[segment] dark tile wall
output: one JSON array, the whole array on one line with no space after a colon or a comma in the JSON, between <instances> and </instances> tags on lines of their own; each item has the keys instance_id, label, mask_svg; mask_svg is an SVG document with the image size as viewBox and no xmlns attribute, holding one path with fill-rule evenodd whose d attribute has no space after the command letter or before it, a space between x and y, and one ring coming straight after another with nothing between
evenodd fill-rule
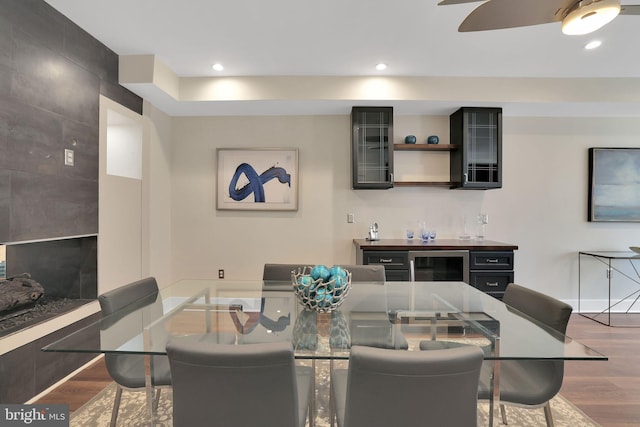
<instances>
[{"instance_id":1,"label":"dark tile wall","mask_svg":"<svg viewBox=\"0 0 640 427\"><path fill-rule=\"evenodd\" d=\"M100 337L99 325L90 326L100 319L100 312L75 323L0 356L0 403L9 403L22 404L92 359L98 355L90 353L67 353L45 352L40 350L45 346L71 333L84 327L89 327L86 331L79 333L78 339L99 345Z\"/></svg>"},{"instance_id":2,"label":"dark tile wall","mask_svg":"<svg viewBox=\"0 0 640 427\"><path fill-rule=\"evenodd\" d=\"M0 243L53 239L98 233L98 178L99 98L101 94L140 114L142 110L142 99L118 84L118 56L42 0L0 0ZM96 298L97 287L96 262L96 237L12 245L7 248L7 273L30 272L49 292L64 293L73 298ZM91 354L42 353L41 348L56 339L68 334L96 318L98 314L43 338L34 337L35 342L0 356L0 403L22 403L95 356ZM74 149L75 167L64 166L64 148ZM88 339L100 339L97 330Z\"/></svg>"},{"instance_id":3,"label":"dark tile wall","mask_svg":"<svg viewBox=\"0 0 640 427\"><path fill-rule=\"evenodd\" d=\"M113 52L42 0L1 0L0 8L0 242L13 242L98 233L98 170L99 94L104 95L141 114L143 100L118 84L118 56ZM75 167L64 166L64 148L74 149Z\"/></svg>"}]
</instances>

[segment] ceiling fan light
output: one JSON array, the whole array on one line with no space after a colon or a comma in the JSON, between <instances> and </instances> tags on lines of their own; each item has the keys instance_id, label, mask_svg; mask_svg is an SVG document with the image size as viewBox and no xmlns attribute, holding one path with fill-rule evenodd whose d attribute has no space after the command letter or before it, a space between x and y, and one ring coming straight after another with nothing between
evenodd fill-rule
<instances>
[{"instance_id":1,"label":"ceiling fan light","mask_svg":"<svg viewBox=\"0 0 640 427\"><path fill-rule=\"evenodd\" d=\"M620 13L620 4L619 0L596 0L590 3L579 2L576 7L567 14L562 23L562 33L569 35L581 35L590 33L600 28L614 19Z\"/></svg>"}]
</instances>

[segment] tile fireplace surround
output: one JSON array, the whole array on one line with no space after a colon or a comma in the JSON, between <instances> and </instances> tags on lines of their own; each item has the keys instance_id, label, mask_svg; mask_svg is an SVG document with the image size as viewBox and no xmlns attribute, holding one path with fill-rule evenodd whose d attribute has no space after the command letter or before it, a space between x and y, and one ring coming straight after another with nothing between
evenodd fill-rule
<instances>
[{"instance_id":1,"label":"tile fireplace surround","mask_svg":"<svg viewBox=\"0 0 640 427\"><path fill-rule=\"evenodd\" d=\"M39 306L38 315L30 314L27 322L19 322L15 318L0 327L0 378L4 378L0 385L0 403L24 403L96 356L94 354L58 355L41 352L43 346L99 318L99 306L97 302L97 235L11 244L6 245L7 277L28 272L31 277L43 286L48 300L58 301L55 312L51 313ZM99 331L95 331L97 340Z\"/></svg>"}]
</instances>

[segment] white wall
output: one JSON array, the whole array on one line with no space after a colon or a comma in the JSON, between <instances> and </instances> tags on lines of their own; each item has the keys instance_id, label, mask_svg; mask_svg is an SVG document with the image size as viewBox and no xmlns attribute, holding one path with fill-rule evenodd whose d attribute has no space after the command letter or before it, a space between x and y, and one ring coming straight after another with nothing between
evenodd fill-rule
<instances>
[{"instance_id":1,"label":"white wall","mask_svg":"<svg viewBox=\"0 0 640 427\"><path fill-rule=\"evenodd\" d=\"M139 177L141 168L141 157L135 153L140 153L143 145L143 123L142 116L101 95L100 100L100 128L99 147L100 151L99 170L99 224L98 247L98 295L124 284L139 279L142 273L142 181ZM107 147L114 142L120 150L111 150Z\"/></svg>"},{"instance_id":2,"label":"white wall","mask_svg":"<svg viewBox=\"0 0 640 427\"><path fill-rule=\"evenodd\" d=\"M143 114L145 118L145 134L149 140L145 147L143 168L145 178L143 182L143 215L146 219L143 223L143 276L155 276L159 286L163 287L172 283L171 266L172 249L171 234L171 177L172 121L170 117L146 101L143 106Z\"/></svg>"},{"instance_id":3,"label":"white wall","mask_svg":"<svg viewBox=\"0 0 640 427\"><path fill-rule=\"evenodd\" d=\"M426 219L435 226L440 237L459 235L462 215L472 217L482 210L490 215L486 238L520 245L516 255L516 281L573 303L577 295L577 251L602 249L621 250L640 243L640 223L590 223L586 222L588 167L588 148L596 146L638 146L640 120L629 118L535 118L504 117L504 144L503 189L487 191L466 191L441 188L396 188L384 191L350 189L350 117L346 116L272 116L173 118L171 166L172 279L217 277L217 269L225 269L227 279L258 279L264 262L355 263L352 238L363 238L372 222L379 222L382 238L403 238L406 221ZM217 211L215 207L216 164L214 150L219 147L299 147L300 191L299 211L295 212L251 212ZM441 143L448 143L448 117L418 116L395 116L395 142L401 142L405 135L415 134L420 142L432 134L440 135ZM347 213L355 213L356 224L346 224Z\"/></svg>"}]
</instances>

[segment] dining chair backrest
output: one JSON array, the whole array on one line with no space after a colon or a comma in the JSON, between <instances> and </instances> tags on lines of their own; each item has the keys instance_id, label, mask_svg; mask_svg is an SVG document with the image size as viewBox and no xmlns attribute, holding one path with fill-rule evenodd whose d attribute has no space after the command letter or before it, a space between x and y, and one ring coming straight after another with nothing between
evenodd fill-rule
<instances>
[{"instance_id":1,"label":"dining chair backrest","mask_svg":"<svg viewBox=\"0 0 640 427\"><path fill-rule=\"evenodd\" d=\"M299 408L299 403L308 404L311 381L299 386L303 395L299 397L293 349L291 343L283 342L238 345L216 344L187 336L172 338L166 346L173 380L173 424L178 426L232 425L236 427L253 426L276 427L298 427L306 418L306 407Z\"/></svg>"},{"instance_id":2,"label":"dining chair backrest","mask_svg":"<svg viewBox=\"0 0 640 427\"><path fill-rule=\"evenodd\" d=\"M511 282L506 289L503 298L504 303L512 307L565 335L568 322L572 312L572 307L567 304L552 297L517 284Z\"/></svg>"},{"instance_id":3,"label":"dining chair backrest","mask_svg":"<svg viewBox=\"0 0 640 427\"><path fill-rule=\"evenodd\" d=\"M103 315L109 315L131 304L140 307L147 305L155 300L159 291L158 285L154 277L147 277L120 287L102 294L98 298L101 309Z\"/></svg>"},{"instance_id":4,"label":"dining chair backrest","mask_svg":"<svg viewBox=\"0 0 640 427\"><path fill-rule=\"evenodd\" d=\"M291 281L292 271L298 272L298 270L307 267L313 266L313 264L286 264L268 263L264 264L263 275L263 280L268 281Z\"/></svg>"},{"instance_id":5,"label":"dining chair backrest","mask_svg":"<svg viewBox=\"0 0 640 427\"><path fill-rule=\"evenodd\" d=\"M399 426L408 427L429 425L438 426L475 426L477 413L477 387L484 353L477 347L472 346L425 352L403 351L357 346L351 348L347 378L346 396L341 396L345 391L336 391L334 396L337 401L343 400L344 419L340 426L349 427L366 427ZM341 387L339 378L333 377L337 379L336 387ZM341 421L339 409L338 417Z\"/></svg>"},{"instance_id":6,"label":"dining chair backrest","mask_svg":"<svg viewBox=\"0 0 640 427\"><path fill-rule=\"evenodd\" d=\"M357 282L378 282L385 283L385 269L384 265L340 265L344 268L350 272L352 276L352 283Z\"/></svg>"},{"instance_id":7,"label":"dining chair backrest","mask_svg":"<svg viewBox=\"0 0 640 427\"><path fill-rule=\"evenodd\" d=\"M340 265L352 273L352 282L385 282L385 269L383 265ZM291 271L297 271L305 267L311 267L315 264L277 264L269 263L264 265L263 276L263 280L268 281L287 281L291 280ZM306 270L310 273L310 268Z\"/></svg>"}]
</instances>

